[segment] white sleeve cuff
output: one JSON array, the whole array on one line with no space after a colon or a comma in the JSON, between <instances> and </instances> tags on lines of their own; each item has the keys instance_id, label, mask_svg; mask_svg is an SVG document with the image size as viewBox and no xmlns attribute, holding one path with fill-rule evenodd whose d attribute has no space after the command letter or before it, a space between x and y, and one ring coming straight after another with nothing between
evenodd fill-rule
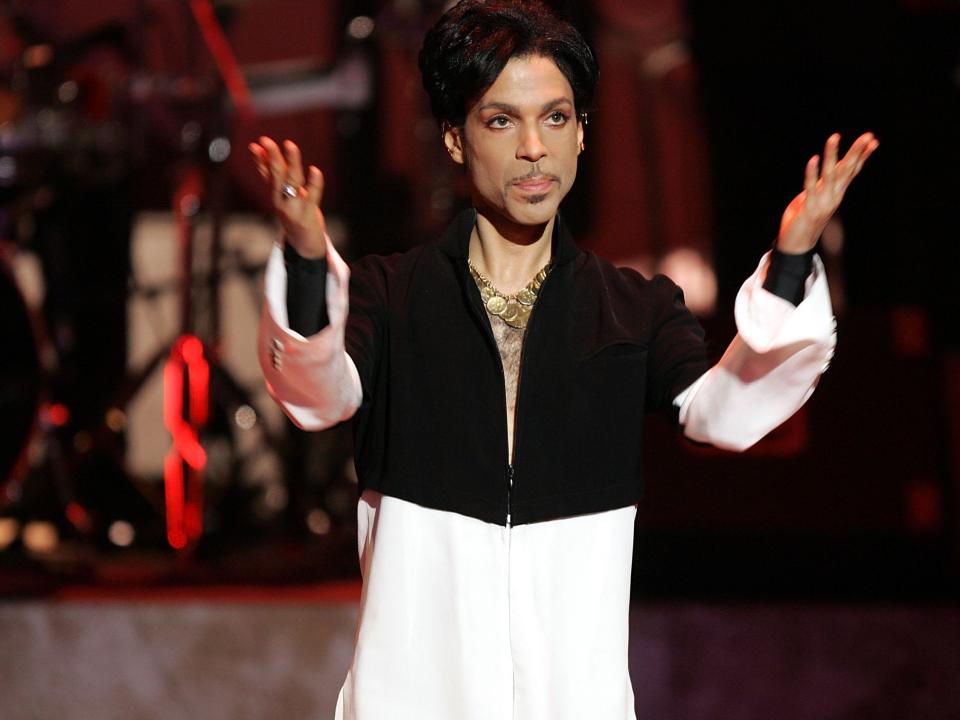
<instances>
[{"instance_id":1,"label":"white sleeve cuff","mask_svg":"<svg viewBox=\"0 0 960 720\"><path fill-rule=\"evenodd\" d=\"M258 346L260 362L270 394L297 425L305 429L323 429L350 417L362 401L362 390L358 372L353 361L345 351L344 338L349 300L349 269L327 237L328 270L325 287L329 325L307 339L289 327L286 300L287 277L281 245L275 245L268 260L264 283L264 306L261 318Z\"/></svg>"},{"instance_id":2,"label":"white sleeve cuff","mask_svg":"<svg viewBox=\"0 0 960 720\"><path fill-rule=\"evenodd\" d=\"M738 333L719 362L675 399L685 434L692 439L735 450L745 450L790 417L811 395L820 375L826 370L833 355L836 339L836 330L824 268L819 258L814 256L813 271L807 281L805 299L796 306L762 288L770 257L768 253L738 293L735 310Z\"/></svg>"}]
</instances>

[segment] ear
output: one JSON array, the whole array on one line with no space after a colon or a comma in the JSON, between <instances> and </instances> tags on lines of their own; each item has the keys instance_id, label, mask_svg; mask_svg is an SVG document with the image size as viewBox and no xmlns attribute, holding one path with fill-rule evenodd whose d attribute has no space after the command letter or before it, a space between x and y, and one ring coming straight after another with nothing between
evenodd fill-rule
<instances>
[{"instance_id":1,"label":"ear","mask_svg":"<svg viewBox=\"0 0 960 720\"><path fill-rule=\"evenodd\" d=\"M462 136L463 132L463 128L444 123L442 127L442 138L448 153L455 163L463 165L465 161Z\"/></svg>"},{"instance_id":2,"label":"ear","mask_svg":"<svg viewBox=\"0 0 960 720\"><path fill-rule=\"evenodd\" d=\"M586 115L582 115L580 120L578 118L577 127L577 142L578 148L577 155L581 154L584 150L585 122Z\"/></svg>"}]
</instances>

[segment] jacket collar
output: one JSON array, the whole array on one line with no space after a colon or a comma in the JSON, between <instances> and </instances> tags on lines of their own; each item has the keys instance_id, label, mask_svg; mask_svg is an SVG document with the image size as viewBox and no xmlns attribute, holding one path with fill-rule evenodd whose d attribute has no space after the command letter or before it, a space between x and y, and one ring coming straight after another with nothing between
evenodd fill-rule
<instances>
[{"instance_id":1,"label":"jacket collar","mask_svg":"<svg viewBox=\"0 0 960 720\"><path fill-rule=\"evenodd\" d=\"M452 258L467 258L469 250L469 240L476 221L477 212L475 208L468 208L459 213L453 220L444 233L439 243L440 249ZM580 251L561 216L558 213L554 227L552 242L552 257L554 265L559 265L568 262L576 257Z\"/></svg>"}]
</instances>

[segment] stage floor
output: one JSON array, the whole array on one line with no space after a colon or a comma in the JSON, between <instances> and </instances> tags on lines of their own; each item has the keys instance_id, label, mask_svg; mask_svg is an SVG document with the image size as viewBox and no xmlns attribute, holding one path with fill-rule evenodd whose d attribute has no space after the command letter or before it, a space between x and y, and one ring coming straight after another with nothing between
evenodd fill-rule
<instances>
[{"instance_id":1,"label":"stage floor","mask_svg":"<svg viewBox=\"0 0 960 720\"><path fill-rule=\"evenodd\" d=\"M351 657L359 584L349 582L281 588L224 586L113 591L67 587L54 598L0 603L0 651L6 662L0 677L0 716L6 720L42 718L112 720L190 718L209 720L279 718L288 720L333 718L336 696ZM960 717L960 607L946 605L637 603L631 609L630 662L639 720L856 720L922 720Z\"/></svg>"}]
</instances>

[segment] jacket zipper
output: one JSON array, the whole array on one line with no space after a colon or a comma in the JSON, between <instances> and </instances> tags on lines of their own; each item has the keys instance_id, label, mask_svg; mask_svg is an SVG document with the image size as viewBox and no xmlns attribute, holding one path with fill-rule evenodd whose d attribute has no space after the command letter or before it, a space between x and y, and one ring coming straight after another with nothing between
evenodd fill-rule
<instances>
[{"instance_id":1,"label":"jacket zipper","mask_svg":"<svg viewBox=\"0 0 960 720\"><path fill-rule=\"evenodd\" d=\"M512 457L510 450L510 437L504 437L508 447L507 455L508 459L506 477L506 528L510 528L512 524L512 491L514 483L515 467L518 445L520 424L519 419L521 391L525 365L524 359L528 340L533 326L534 319L537 314L534 307L529 319L522 343L517 388L517 401L514 414L515 418L513 436ZM490 319L481 302L478 309L474 303L474 308L484 320L488 339L494 352L500 372L502 384L505 388L505 372L499 348L494 335ZM548 273L542 284L538 296L538 300L542 296L544 288L550 280L552 272ZM503 417L506 418L507 408L506 396L504 391L503 396ZM475 292L479 295L472 278L467 270L466 275ZM472 294L472 305L475 301Z\"/></svg>"},{"instance_id":2,"label":"jacket zipper","mask_svg":"<svg viewBox=\"0 0 960 720\"><path fill-rule=\"evenodd\" d=\"M511 526L511 496L514 480L516 461L519 447L520 431L522 425L520 421L521 391L524 385L523 380L526 363L526 353L537 313L535 305L529 317L521 348L517 385L517 394L514 418L514 424L512 454L508 466L507 527ZM547 275L540 287L537 299L538 303L542 297L545 288L553 273L548 271Z\"/></svg>"},{"instance_id":3,"label":"jacket zipper","mask_svg":"<svg viewBox=\"0 0 960 720\"><path fill-rule=\"evenodd\" d=\"M501 388L505 388L505 372L499 348L494 335L490 319L480 299L479 293L467 267L466 261L463 262L465 275L471 289L469 293L469 303L480 320L486 332L487 338L496 360L500 372L501 382ZM511 524L511 494L513 479L513 468L511 460L508 430L506 426L507 404L505 391L501 393L503 411L501 415L505 422L505 434L504 438L507 448L506 506L506 525L508 529Z\"/></svg>"},{"instance_id":4,"label":"jacket zipper","mask_svg":"<svg viewBox=\"0 0 960 720\"><path fill-rule=\"evenodd\" d=\"M514 468L513 463L508 464L507 483L507 504L506 525L507 529L511 527L511 496L513 484Z\"/></svg>"}]
</instances>

